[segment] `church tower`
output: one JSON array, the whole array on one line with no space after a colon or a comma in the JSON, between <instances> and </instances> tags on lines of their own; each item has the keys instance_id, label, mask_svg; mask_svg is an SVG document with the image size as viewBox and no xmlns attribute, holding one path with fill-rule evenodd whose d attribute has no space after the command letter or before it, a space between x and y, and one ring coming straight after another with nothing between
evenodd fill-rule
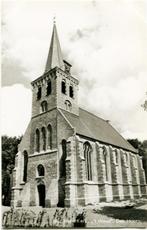
<instances>
[{"instance_id":1,"label":"church tower","mask_svg":"<svg viewBox=\"0 0 147 230\"><path fill-rule=\"evenodd\" d=\"M50 46L47 61L43 75L31 82L32 88L32 115L31 120L19 146L19 150L16 156L15 163L15 168L13 173L14 181L12 192L13 194L12 205L16 206L21 204L23 206L36 206L51 207L64 204L65 194L66 169L65 165L66 153L66 140L75 132L63 114L65 112L74 117L79 117L78 96L78 80L71 75L71 65L66 61L63 58L55 23L54 22Z\"/></svg>"},{"instance_id":2,"label":"church tower","mask_svg":"<svg viewBox=\"0 0 147 230\"><path fill-rule=\"evenodd\" d=\"M63 59L55 22L54 24L48 57L43 75L32 82L32 90L33 94L32 107L32 117L19 146L15 159L15 167L13 171L12 206L21 207L35 206L50 207L67 207L84 206L90 204L97 204L102 201L108 201L138 198L139 197L146 197L146 185L144 171L141 158L133 147L106 121L78 107L78 80L71 75L71 65Z\"/></svg>"},{"instance_id":3,"label":"church tower","mask_svg":"<svg viewBox=\"0 0 147 230\"><path fill-rule=\"evenodd\" d=\"M37 116L43 113L51 110L55 108L60 108L77 115L79 114L78 105L78 80L72 76L71 75L71 66L68 62L63 59L62 54L55 23L54 22L52 36L50 46L47 60L44 74L35 80L31 83L33 88L33 96L32 113L32 117Z\"/></svg>"}]
</instances>

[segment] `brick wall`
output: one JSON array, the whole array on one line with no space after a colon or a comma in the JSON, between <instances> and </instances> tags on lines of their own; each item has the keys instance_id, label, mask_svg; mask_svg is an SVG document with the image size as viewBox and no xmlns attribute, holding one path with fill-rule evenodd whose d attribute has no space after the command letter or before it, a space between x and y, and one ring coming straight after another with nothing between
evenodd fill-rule
<instances>
[{"instance_id":1,"label":"brick wall","mask_svg":"<svg viewBox=\"0 0 147 230\"><path fill-rule=\"evenodd\" d=\"M54 70L49 74L45 74L42 78L37 80L33 83L32 84L33 97L32 98L32 117L33 117L41 113L41 102L45 100L46 102L47 100L48 107L48 111L56 106L56 99L57 101L56 94L56 71ZM47 83L49 79L51 81L52 89L51 94L47 96L46 93ZM41 100L37 100L37 97L38 87L41 87L42 95L40 99Z\"/></svg>"},{"instance_id":2,"label":"brick wall","mask_svg":"<svg viewBox=\"0 0 147 230\"><path fill-rule=\"evenodd\" d=\"M70 101L71 105L72 105L71 112L78 115L79 114L78 99L78 81L72 77L66 74L62 71L59 69L58 68L57 75L57 83L56 87L57 97L57 107L60 108L67 110L66 109L65 101L67 100ZM61 84L62 80L64 80L66 84L66 94L63 94L61 91ZM69 95L69 88L70 84L73 88L73 97L72 99Z\"/></svg>"},{"instance_id":3,"label":"brick wall","mask_svg":"<svg viewBox=\"0 0 147 230\"><path fill-rule=\"evenodd\" d=\"M48 125L51 125L52 129L52 149L57 148L57 111L58 110L54 109L50 111L42 114L33 118L32 121L31 126L30 139L31 145L30 150L30 154L33 154L35 151L35 139L36 129L39 129L40 133L40 140L42 140L41 135L41 131L42 127L45 127L46 131L46 135L47 133L47 129Z\"/></svg>"},{"instance_id":4,"label":"brick wall","mask_svg":"<svg viewBox=\"0 0 147 230\"><path fill-rule=\"evenodd\" d=\"M45 197L46 203L46 207L55 206L57 205L58 201L58 192L57 171L57 151L52 151L52 150L49 152L44 154L40 154L32 156L29 157L28 168L28 172L27 183L22 186L23 188L22 193L21 191L20 197L22 200L22 205L25 206L34 206L39 205L39 201L38 194L37 186L41 183L45 185L46 199ZM37 168L38 164L42 164L44 168L45 172L44 176L39 178Z\"/></svg>"}]
</instances>

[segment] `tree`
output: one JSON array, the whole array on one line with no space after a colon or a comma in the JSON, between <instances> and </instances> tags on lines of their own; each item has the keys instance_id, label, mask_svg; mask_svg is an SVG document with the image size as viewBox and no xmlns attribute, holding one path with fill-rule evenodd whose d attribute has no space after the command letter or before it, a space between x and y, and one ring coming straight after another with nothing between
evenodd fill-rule
<instances>
[{"instance_id":1,"label":"tree","mask_svg":"<svg viewBox=\"0 0 147 230\"><path fill-rule=\"evenodd\" d=\"M140 141L136 138L137 139L129 139L127 140L134 148L138 150L139 155L141 155L142 156L144 152L143 145L142 147L142 142Z\"/></svg>"},{"instance_id":2,"label":"tree","mask_svg":"<svg viewBox=\"0 0 147 230\"><path fill-rule=\"evenodd\" d=\"M142 155L143 167L145 171L146 181L147 183L147 140L145 140L142 142L137 139L128 139L127 141L136 149L138 149L138 152L141 157Z\"/></svg>"},{"instance_id":3,"label":"tree","mask_svg":"<svg viewBox=\"0 0 147 230\"><path fill-rule=\"evenodd\" d=\"M9 137L5 135L6 136L2 136L2 204L5 205L9 206L10 205L11 193L11 187L12 175L12 171L14 167L15 161L15 156L18 151L18 145L20 142L22 138L23 137Z\"/></svg>"}]
</instances>

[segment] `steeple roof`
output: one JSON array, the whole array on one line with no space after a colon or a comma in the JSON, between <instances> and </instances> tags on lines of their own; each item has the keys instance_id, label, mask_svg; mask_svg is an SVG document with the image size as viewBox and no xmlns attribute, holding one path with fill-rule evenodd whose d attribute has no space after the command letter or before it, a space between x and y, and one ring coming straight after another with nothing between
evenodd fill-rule
<instances>
[{"instance_id":1,"label":"steeple roof","mask_svg":"<svg viewBox=\"0 0 147 230\"><path fill-rule=\"evenodd\" d=\"M49 52L46 64L45 71L46 72L57 66L58 67L64 70L64 65L62 55L62 53L59 41L56 27L55 23L54 23L52 35L49 51Z\"/></svg>"}]
</instances>

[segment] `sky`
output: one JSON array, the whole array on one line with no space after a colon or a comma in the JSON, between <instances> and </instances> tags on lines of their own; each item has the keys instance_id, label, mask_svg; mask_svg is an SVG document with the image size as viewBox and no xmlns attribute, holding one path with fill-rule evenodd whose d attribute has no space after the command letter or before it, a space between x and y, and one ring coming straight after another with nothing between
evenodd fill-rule
<instances>
[{"instance_id":1,"label":"sky","mask_svg":"<svg viewBox=\"0 0 147 230\"><path fill-rule=\"evenodd\" d=\"M147 1L124 0L70 1L44 1L26 0L8 1L4 0L2 4L2 77L1 81L2 85L1 92L1 126L3 135L14 136L18 136L23 135L31 118L31 111L32 95L30 82L40 76L44 73L51 37L53 25L53 18L56 17L56 24L61 47L64 59L72 64L72 75L80 80L79 92L79 106L107 120L126 138L137 138L141 140L147 139L147 113L141 106L145 100L147 88L147 10Z\"/></svg>"}]
</instances>

